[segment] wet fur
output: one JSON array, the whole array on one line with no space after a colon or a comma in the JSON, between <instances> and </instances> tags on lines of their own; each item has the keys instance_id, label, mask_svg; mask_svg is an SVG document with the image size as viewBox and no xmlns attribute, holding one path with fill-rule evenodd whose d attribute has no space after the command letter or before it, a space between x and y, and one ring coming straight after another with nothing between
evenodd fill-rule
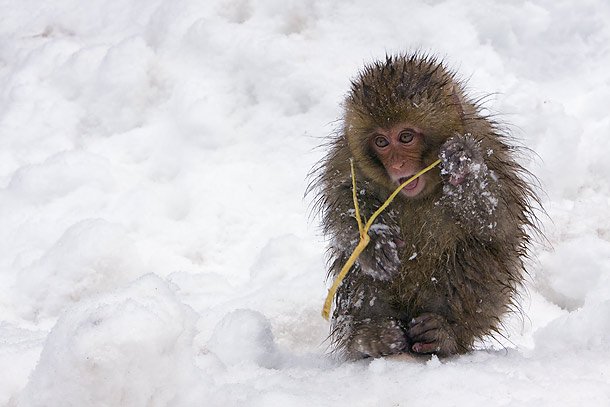
<instances>
[{"instance_id":1,"label":"wet fur","mask_svg":"<svg viewBox=\"0 0 610 407\"><path fill-rule=\"evenodd\" d=\"M400 261L395 276L388 282L364 273L358 262L349 273L337 292L332 320L331 339L334 350L351 359L412 351L411 320L423 314L432 313L446 319L436 334L445 347L438 347L440 356L468 352L476 340L498 332L503 314L517 307L515 299L524 275L524 259L528 256L531 233L537 231L534 209L538 201L529 181L530 174L515 161L517 151L506 134L488 117L481 115L479 106L469 100L454 74L435 58L415 53L388 57L365 67L353 83L344 105L343 128L329 138L327 155L313 171L314 179L309 189L316 194L315 209L321 214L323 230L329 241L329 276L334 279L358 241L358 230L354 217L349 162L352 157L355 163L359 206L362 214L366 219L382 204L395 188L381 163L371 153L368 140L374 129L408 121L426 128L426 144L421 155L422 168L436 160L450 138L467 136L482 157L487 170L497 178L497 182L488 182L486 189L498 202L492 214L475 204L467 212L438 167L427 174L427 190L423 196L410 199L399 195L375 223L384 224L398 231L405 247L393 249L385 239L375 252L375 238L362 255L373 261L385 250L397 250ZM476 186L463 185L460 194L481 194Z\"/></svg>"}]
</instances>

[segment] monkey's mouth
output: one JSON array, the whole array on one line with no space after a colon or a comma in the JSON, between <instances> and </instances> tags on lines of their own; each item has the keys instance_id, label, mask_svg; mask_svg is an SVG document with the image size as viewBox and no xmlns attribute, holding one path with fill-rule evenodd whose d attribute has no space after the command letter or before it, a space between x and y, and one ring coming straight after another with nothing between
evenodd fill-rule
<instances>
[{"instance_id":1,"label":"monkey's mouth","mask_svg":"<svg viewBox=\"0 0 610 407\"><path fill-rule=\"evenodd\" d=\"M416 179L410 182L401 189L404 191L409 191L414 189L418 186L419 178ZM413 176L411 175L412 176L403 177L398 180L399 185L401 185L407 181Z\"/></svg>"}]
</instances>

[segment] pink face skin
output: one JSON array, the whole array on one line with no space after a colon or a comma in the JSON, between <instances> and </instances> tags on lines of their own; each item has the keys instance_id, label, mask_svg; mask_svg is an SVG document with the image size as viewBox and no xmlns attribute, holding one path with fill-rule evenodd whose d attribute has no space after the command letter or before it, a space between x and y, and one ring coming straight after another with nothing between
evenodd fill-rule
<instances>
[{"instance_id":1,"label":"pink face skin","mask_svg":"<svg viewBox=\"0 0 610 407\"><path fill-rule=\"evenodd\" d=\"M373 150L384 166L388 174L395 183L396 187L405 182L411 177L422 170L420 153L423 146L423 136L421 130L413 127L406 123L401 123L389 129L379 129L372 137L370 142ZM419 177L402 188L401 195L409 197L415 197L424 189L426 182L425 177Z\"/></svg>"}]
</instances>

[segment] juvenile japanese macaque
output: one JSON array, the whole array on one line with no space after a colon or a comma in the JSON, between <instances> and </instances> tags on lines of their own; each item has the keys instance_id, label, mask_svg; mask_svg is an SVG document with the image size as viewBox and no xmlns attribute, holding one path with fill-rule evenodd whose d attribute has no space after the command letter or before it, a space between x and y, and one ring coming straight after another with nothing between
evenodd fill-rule
<instances>
[{"instance_id":1,"label":"juvenile japanese macaque","mask_svg":"<svg viewBox=\"0 0 610 407\"><path fill-rule=\"evenodd\" d=\"M315 178L311 188L317 192L316 208L321 212L324 231L330 242L329 278L335 277L360 240L353 203L350 159L354 160L358 202L362 216L367 219L401 183L440 158L441 164L405 186L387 209L377 218L370 231L371 241L341 284L335 297L331 333L333 348L349 359L376 357L401 353L436 354L442 357L469 352L476 340L498 332L503 314L516 308L516 291L522 282L531 233L537 230L533 208L538 201L528 181L529 173L515 161L516 148L509 144L509 137L465 94L462 83L435 58L418 54L389 56L366 67L353 82L345 101L342 128L330 139L328 154L314 170Z\"/></svg>"}]
</instances>

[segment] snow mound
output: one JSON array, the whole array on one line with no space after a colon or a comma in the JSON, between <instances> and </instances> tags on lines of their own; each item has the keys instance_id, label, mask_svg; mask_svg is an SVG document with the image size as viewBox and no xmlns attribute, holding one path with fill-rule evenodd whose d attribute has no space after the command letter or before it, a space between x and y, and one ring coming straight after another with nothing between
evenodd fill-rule
<instances>
[{"instance_id":1,"label":"snow mound","mask_svg":"<svg viewBox=\"0 0 610 407\"><path fill-rule=\"evenodd\" d=\"M545 267L545 273L538 276L538 287L543 295L548 299L559 306L570 311L576 310L584 305L587 300L610 300L610 284L606 276L610 266L610 242L591 235L583 235L556 244L554 253L543 253L541 260Z\"/></svg>"},{"instance_id":2,"label":"snow mound","mask_svg":"<svg viewBox=\"0 0 610 407\"><path fill-rule=\"evenodd\" d=\"M24 166L14 173L9 184L9 190L36 204L43 204L58 198L65 197L81 188L91 190L110 191L114 185L115 181L109 173L108 162L103 158L94 154L80 151L71 151L69 152L61 152L52 156L40 164L33 164ZM63 182L56 182L59 178Z\"/></svg>"},{"instance_id":3,"label":"snow mound","mask_svg":"<svg viewBox=\"0 0 610 407\"><path fill-rule=\"evenodd\" d=\"M41 258L36 261L19 276L17 283L18 288L24 292L27 298L23 300L24 317L34 320L49 316L56 317L69 305L91 295L113 289L140 275L142 268L139 256L135 244L122 227L101 219L86 219L75 224L66 230L60 238Z\"/></svg>"},{"instance_id":4,"label":"snow mound","mask_svg":"<svg viewBox=\"0 0 610 407\"><path fill-rule=\"evenodd\" d=\"M48 337L39 362L32 375L20 403L24 407L45 406L155 406L188 405L189 397L200 397L205 382L201 372L195 367L192 346L194 319L192 311L178 301L166 282L153 275L146 275L127 286L100 297L79 303L62 315Z\"/></svg>"},{"instance_id":5,"label":"snow mound","mask_svg":"<svg viewBox=\"0 0 610 407\"><path fill-rule=\"evenodd\" d=\"M589 304L578 310L563 316L554 320L534 333L534 339L537 351L541 354L559 354L567 352L578 354L584 351L590 351L601 355L610 351L610 318L610 300L597 303Z\"/></svg>"},{"instance_id":6,"label":"snow mound","mask_svg":"<svg viewBox=\"0 0 610 407\"><path fill-rule=\"evenodd\" d=\"M262 367L271 368L277 367L280 360L280 355L276 346L270 323L267 318L258 312L246 309L239 309L227 314L217 325L207 345L208 350L215 354L226 366L230 366L245 363L255 364Z\"/></svg>"}]
</instances>

